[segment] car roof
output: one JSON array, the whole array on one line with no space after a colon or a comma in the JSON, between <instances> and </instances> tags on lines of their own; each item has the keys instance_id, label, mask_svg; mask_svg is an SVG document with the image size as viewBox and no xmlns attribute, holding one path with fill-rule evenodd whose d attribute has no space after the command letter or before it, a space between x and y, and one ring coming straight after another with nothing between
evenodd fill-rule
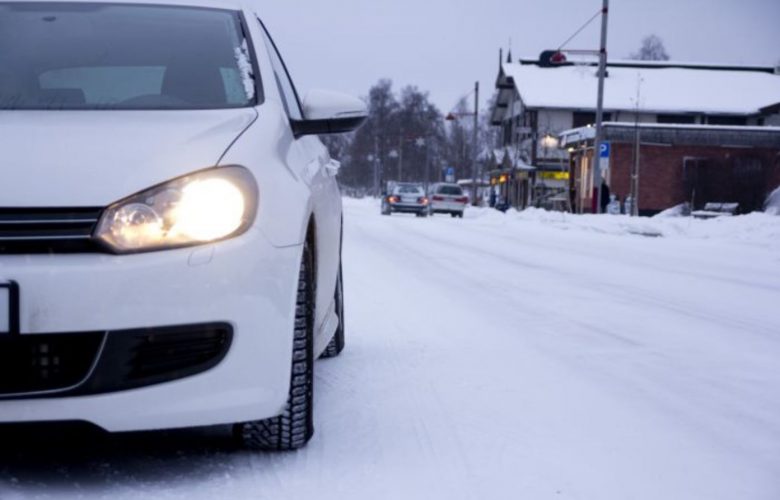
<instances>
[{"instance_id":1,"label":"car roof","mask_svg":"<svg viewBox=\"0 0 780 500\"><path fill-rule=\"evenodd\" d=\"M8 2L5 0L0 0L0 4L4 3L72 3L95 4L118 4L141 5L170 6L195 7L200 7L233 10L251 10L244 0L112 0L11 0Z\"/></svg>"}]
</instances>

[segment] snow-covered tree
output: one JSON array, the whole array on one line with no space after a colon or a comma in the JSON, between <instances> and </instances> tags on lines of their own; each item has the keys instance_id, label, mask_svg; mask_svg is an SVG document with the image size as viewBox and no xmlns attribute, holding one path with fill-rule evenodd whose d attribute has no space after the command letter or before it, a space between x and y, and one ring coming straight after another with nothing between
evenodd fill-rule
<instances>
[{"instance_id":1,"label":"snow-covered tree","mask_svg":"<svg viewBox=\"0 0 780 500\"><path fill-rule=\"evenodd\" d=\"M643 39L642 44L638 52L631 54L630 58L635 60L652 61L668 61L670 57L665 47L662 39L658 36L653 34L648 36Z\"/></svg>"}]
</instances>

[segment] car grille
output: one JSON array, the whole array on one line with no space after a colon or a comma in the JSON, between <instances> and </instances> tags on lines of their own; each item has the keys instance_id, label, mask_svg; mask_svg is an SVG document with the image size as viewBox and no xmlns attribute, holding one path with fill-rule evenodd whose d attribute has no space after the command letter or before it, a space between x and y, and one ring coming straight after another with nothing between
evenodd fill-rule
<instances>
[{"instance_id":1,"label":"car grille","mask_svg":"<svg viewBox=\"0 0 780 500\"><path fill-rule=\"evenodd\" d=\"M52 335L0 335L0 399L14 399L66 397L103 394L145 387L178 380L202 373L218 365L226 356L233 340L233 327L226 323L208 324L93 333L68 333Z\"/></svg>"},{"instance_id":2,"label":"car grille","mask_svg":"<svg viewBox=\"0 0 780 500\"><path fill-rule=\"evenodd\" d=\"M102 208L0 208L0 254L86 253L100 251L100 247L92 240L92 234L102 212Z\"/></svg>"}]
</instances>

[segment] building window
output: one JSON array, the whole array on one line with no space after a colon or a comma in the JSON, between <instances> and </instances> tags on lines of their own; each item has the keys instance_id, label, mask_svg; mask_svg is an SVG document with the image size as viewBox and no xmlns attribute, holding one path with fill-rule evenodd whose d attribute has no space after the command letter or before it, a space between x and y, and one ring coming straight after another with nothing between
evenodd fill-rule
<instances>
[{"instance_id":1,"label":"building window","mask_svg":"<svg viewBox=\"0 0 780 500\"><path fill-rule=\"evenodd\" d=\"M594 126L596 123L596 112L573 112L573 128L578 128L585 127L589 125ZM606 122L611 121L612 117L611 113L604 113L603 120Z\"/></svg>"},{"instance_id":2,"label":"building window","mask_svg":"<svg viewBox=\"0 0 780 500\"><path fill-rule=\"evenodd\" d=\"M747 117L731 116L713 115L707 117L707 123L710 125L738 126L743 126L747 125Z\"/></svg>"},{"instance_id":3,"label":"building window","mask_svg":"<svg viewBox=\"0 0 780 500\"><path fill-rule=\"evenodd\" d=\"M658 115L657 120L658 124L696 124L696 119L695 115L673 114L665 114L663 115Z\"/></svg>"}]
</instances>

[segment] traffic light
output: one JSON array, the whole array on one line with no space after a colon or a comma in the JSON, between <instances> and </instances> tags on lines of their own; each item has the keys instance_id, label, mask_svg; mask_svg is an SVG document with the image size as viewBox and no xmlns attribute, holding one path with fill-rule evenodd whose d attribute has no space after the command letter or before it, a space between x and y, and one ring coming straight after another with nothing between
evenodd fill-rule
<instances>
[{"instance_id":1,"label":"traffic light","mask_svg":"<svg viewBox=\"0 0 780 500\"><path fill-rule=\"evenodd\" d=\"M563 65L568 62L566 55L562 52L557 50L549 50L541 53L539 60L539 67L553 67Z\"/></svg>"}]
</instances>

